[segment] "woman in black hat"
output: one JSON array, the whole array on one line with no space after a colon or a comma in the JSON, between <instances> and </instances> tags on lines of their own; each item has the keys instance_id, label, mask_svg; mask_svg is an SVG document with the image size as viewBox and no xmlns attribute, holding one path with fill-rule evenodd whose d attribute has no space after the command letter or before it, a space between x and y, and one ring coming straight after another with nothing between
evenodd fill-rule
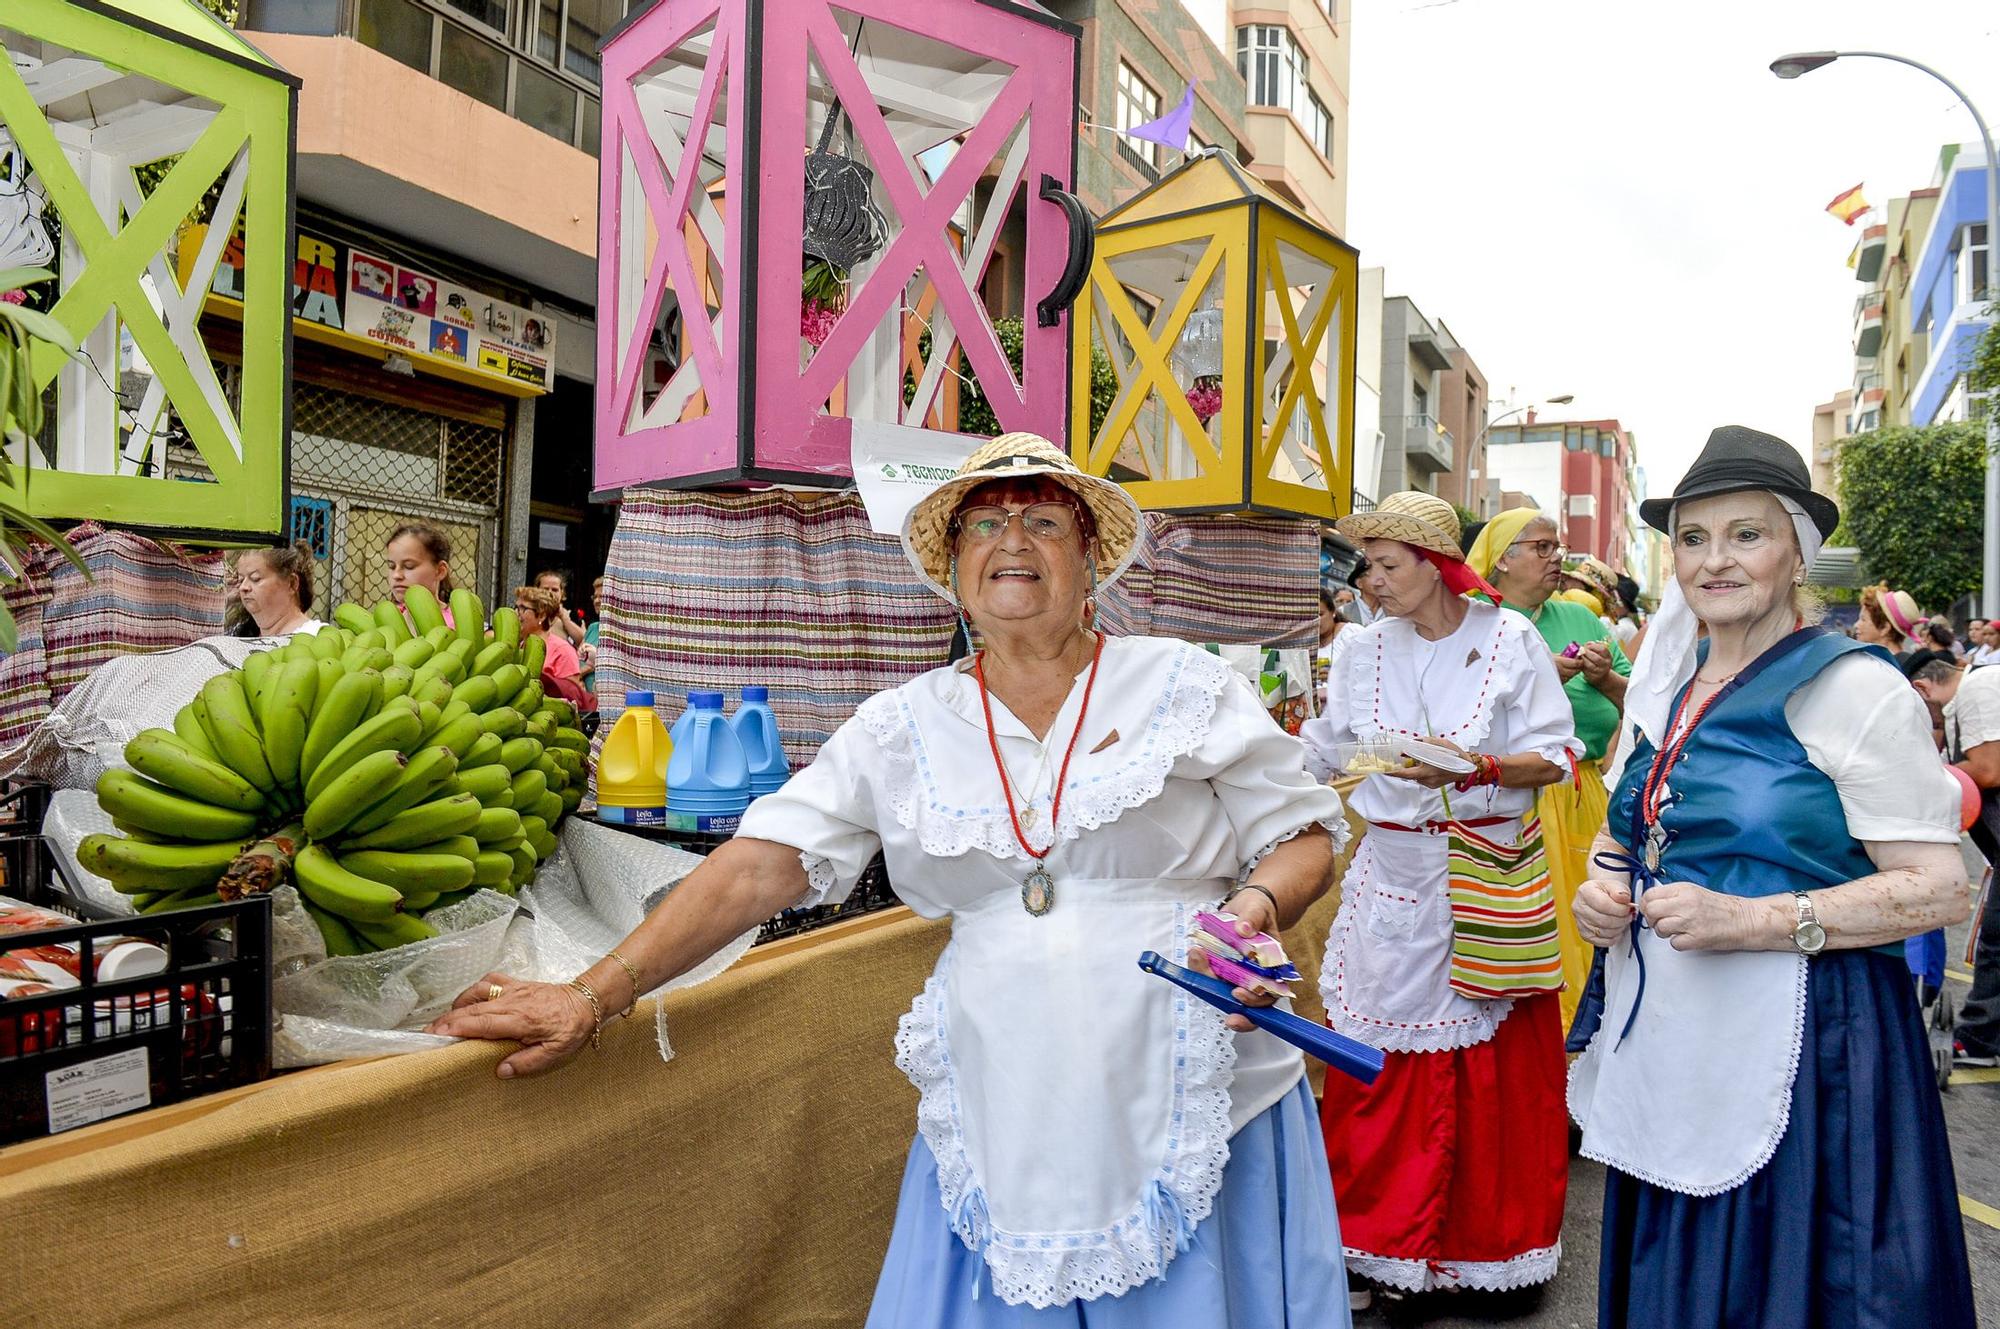
<instances>
[{"instance_id":1,"label":"woman in black hat","mask_svg":"<svg viewBox=\"0 0 2000 1329\"><path fill-rule=\"evenodd\" d=\"M1965 875L1957 853L1956 789L1935 758L1923 705L1884 653L1807 624L1804 572L1839 518L1833 502L1812 492L1804 461L1780 439L1735 426L1716 430L1672 498L1642 504L1643 519L1670 536L1676 567L1627 693L1628 742L1593 878L1578 891L1575 916L1584 935L1606 950L1601 1001L1579 1012L1578 1033L1598 1023L1571 1081L1571 1108L1584 1129L1582 1152L1608 1164L1600 1286L1600 1324L1694 1329L1975 1324L1952 1162L1921 1021L1902 958L1902 939L1966 917Z\"/></svg>"}]
</instances>

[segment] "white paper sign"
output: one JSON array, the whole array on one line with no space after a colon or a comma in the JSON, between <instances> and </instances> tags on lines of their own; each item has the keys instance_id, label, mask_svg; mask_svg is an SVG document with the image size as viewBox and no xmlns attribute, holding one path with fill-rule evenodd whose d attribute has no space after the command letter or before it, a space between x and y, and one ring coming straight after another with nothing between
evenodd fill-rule
<instances>
[{"instance_id":1,"label":"white paper sign","mask_svg":"<svg viewBox=\"0 0 2000 1329\"><path fill-rule=\"evenodd\" d=\"M149 1050L139 1047L47 1073L45 1083L49 1131L52 1135L150 1105Z\"/></svg>"},{"instance_id":2,"label":"white paper sign","mask_svg":"<svg viewBox=\"0 0 2000 1329\"><path fill-rule=\"evenodd\" d=\"M906 515L919 499L952 477L967 457L987 439L960 434L856 419L851 426L851 462L856 485L868 514L873 531L898 536Z\"/></svg>"}]
</instances>

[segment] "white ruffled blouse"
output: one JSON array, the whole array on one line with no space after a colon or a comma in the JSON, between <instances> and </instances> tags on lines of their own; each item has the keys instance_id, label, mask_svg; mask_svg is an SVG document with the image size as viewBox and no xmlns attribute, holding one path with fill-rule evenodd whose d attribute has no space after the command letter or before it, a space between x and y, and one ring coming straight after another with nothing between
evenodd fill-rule
<instances>
[{"instance_id":1,"label":"white ruffled blouse","mask_svg":"<svg viewBox=\"0 0 2000 1329\"><path fill-rule=\"evenodd\" d=\"M1307 774L1300 744L1277 727L1240 677L1215 655L1178 641L1129 636L1107 640L1045 864L1055 883L1053 906L1039 918L1025 912L1020 887L1035 863L1015 839L974 681L962 661L870 698L788 785L754 802L738 833L798 847L812 887L805 904L843 899L879 848L900 899L922 917L952 917L953 938L897 1035L897 1062L920 1091L919 1126L936 1159L942 1201L961 1240L982 1253L1001 1298L1040 1307L1122 1292L1160 1274L1213 1206L1233 1133L1290 1091L1304 1071L1300 1054L1262 1031L1232 1036L1215 1010L1136 967L1148 948L1184 964L1194 911L1216 900L1277 844L1318 823L1345 841L1340 797ZM1052 788L1082 708L1086 666L1042 743L995 697L992 719L1031 844L1049 846Z\"/></svg>"}]
</instances>

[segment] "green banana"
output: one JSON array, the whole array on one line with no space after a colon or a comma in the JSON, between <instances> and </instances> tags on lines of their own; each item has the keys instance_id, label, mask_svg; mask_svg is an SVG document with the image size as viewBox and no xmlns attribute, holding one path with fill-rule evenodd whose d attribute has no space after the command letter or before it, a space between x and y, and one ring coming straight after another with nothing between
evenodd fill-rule
<instances>
[{"instance_id":1,"label":"green banana","mask_svg":"<svg viewBox=\"0 0 2000 1329\"><path fill-rule=\"evenodd\" d=\"M383 599L374 606L373 613L377 630L382 633L385 645L393 649L410 640L413 635L402 610L393 599Z\"/></svg>"},{"instance_id":2,"label":"green banana","mask_svg":"<svg viewBox=\"0 0 2000 1329\"><path fill-rule=\"evenodd\" d=\"M476 643L469 640L455 638L440 649L440 653L455 658L463 665L469 665L479 646L484 645L483 641Z\"/></svg>"},{"instance_id":3,"label":"green banana","mask_svg":"<svg viewBox=\"0 0 2000 1329\"><path fill-rule=\"evenodd\" d=\"M423 634L423 639L431 644L435 651L442 652L458 640L450 626L441 623Z\"/></svg>"},{"instance_id":4,"label":"green banana","mask_svg":"<svg viewBox=\"0 0 2000 1329\"><path fill-rule=\"evenodd\" d=\"M316 661L337 660L345 648L345 641L338 629L328 626L304 638L308 657Z\"/></svg>"},{"instance_id":5,"label":"green banana","mask_svg":"<svg viewBox=\"0 0 2000 1329\"><path fill-rule=\"evenodd\" d=\"M338 916L308 901L303 901L306 912L320 931L328 956L351 956L366 953L367 948L354 932L349 924Z\"/></svg>"},{"instance_id":6,"label":"green banana","mask_svg":"<svg viewBox=\"0 0 2000 1329\"><path fill-rule=\"evenodd\" d=\"M463 766L478 742L489 736L484 733L478 717L466 714L441 724L431 736L424 740L450 749Z\"/></svg>"},{"instance_id":7,"label":"green banana","mask_svg":"<svg viewBox=\"0 0 2000 1329\"><path fill-rule=\"evenodd\" d=\"M442 706L430 701L420 701L416 704L420 727L418 737L419 741L442 723Z\"/></svg>"},{"instance_id":8,"label":"green banana","mask_svg":"<svg viewBox=\"0 0 2000 1329\"><path fill-rule=\"evenodd\" d=\"M461 656L455 652L445 651L436 654L429 663L446 682L454 686L465 678L465 665Z\"/></svg>"},{"instance_id":9,"label":"green banana","mask_svg":"<svg viewBox=\"0 0 2000 1329\"><path fill-rule=\"evenodd\" d=\"M566 726L557 728L551 740L552 746L578 753L588 752L591 739L580 730Z\"/></svg>"},{"instance_id":10,"label":"green banana","mask_svg":"<svg viewBox=\"0 0 2000 1329\"><path fill-rule=\"evenodd\" d=\"M383 686L382 676L363 672L344 674L318 705L301 751L298 770L302 782L308 784L326 756L368 719Z\"/></svg>"},{"instance_id":11,"label":"green banana","mask_svg":"<svg viewBox=\"0 0 2000 1329\"><path fill-rule=\"evenodd\" d=\"M558 697L545 697L544 708L554 713L560 725L574 726L577 716L577 711L574 705L564 698Z\"/></svg>"},{"instance_id":12,"label":"green banana","mask_svg":"<svg viewBox=\"0 0 2000 1329\"><path fill-rule=\"evenodd\" d=\"M529 678L539 678L546 664L547 640L543 634L536 634L528 637L522 644L521 664Z\"/></svg>"},{"instance_id":13,"label":"green banana","mask_svg":"<svg viewBox=\"0 0 2000 1329\"><path fill-rule=\"evenodd\" d=\"M455 631L460 639L478 645L484 642L486 616L483 604L477 594L467 588L457 588L450 593L449 603Z\"/></svg>"},{"instance_id":14,"label":"green banana","mask_svg":"<svg viewBox=\"0 0 2000 1329\"><path fill-rule=\"evenodd\" d=\"M167 892L212 888L243 847L242 839L230 839L212 843L178 845L151 844L101 832L85 836L77 848L78 862L90 872L111 882L115 889L127 895L144 891Z\"/></svg>"},{"instance_id":15,"label":"green banana","mask_svg":"<svg viewBox=\"0 0 2000 1329\"><path fill-rule=\"evenodd\" d=\"M414 670L409 667L393 663L389 668L381 672L384 700L408 694L414 682Z\"/></svg>"},{"instance_id":16,"label":"green banana","mask_svg":"<svg viewBox=\"0 0 2000 1329\"><path fill-rule=\"evenodd\" d=\"M580 805L585 794L585 786L579 782L566 787L558 796L564 813L574 813Z\"/></svg>"},{"instance_id":17,"label":"green banana","mask_svg":"<svg viewBox=\"0 0 2000 1329\"><path fill-rule=\"evenodd\" d=\"M470 770L460 771L456 777L466 792L473 794L484 806L512 806L511 776L503 765L495 764Z\"/></svg>"},{"instance_id":18,"label":"green banana","mask_svg":"<svg viewBox=\"0 0 2000 1329\"><path fill-rule=\"evenodd\" d=\"M317 678L311 715L316 716L321 705L330 695L334 686L348 673L341 666L337 658L317 660L315 664Z\"/></svg>"},{"instance_id":19,"label":"green banana","mask_svg":"<svg viewBox=\"0 0 2000 1329\"><path fill-rule=\"evenodd\" d=\"M540 861L538 856L532 847L524 846L513 850L508 851L515 864L517 877L523 882L534 873Z\"/></svg>"},{"instance_id":20,"label":"green banana","mask_svg":"<svg viewBox=\"0 0 2000 1329\"><path fill-rule=\"evenodd\" d=\"M528 840L525 835L515 835L509 837L481 844L481 851L493 851L510 852L518 848L529 847Z\"/></svg>"},{"instance_id":21,"label":"green banana","mask_svg":"<svg viewBox=\"0 0 2000 1329\"><path fill-rule=\"evenodd\" d=\"M548 788L547 776L539 768L529 767L514 775L511 782L511 795L510 806L521 809L531 808Z\"/></svg>"},{"instance_id":22,"label":"green banana","mask_svg":"<svg viewBox=\"0 0 2000 1329\"><path fill-rule=\"evenodd\" d=\"M212 761L219 761L211 740L201 722L193 701L176 711L173 724L173 731L183 744L195 753Z\"/></svg>"},{"instance_id":23,"label":"green banana","mask_svg":"<svg viewBox=\"0 0 2000 1329\"><path fill-rule=\"evenodd\" d=\"M555 725L552 717L538 713L527 716L523 729L526 735L535 738L546 746L553 736Z\"/></svg>"},{"instance_id":24,"label":"green banana","mask_svg":"<svg viewBox=\"0 0 2000 1329\"><path fill-rule=\"evenodd\" d=\"M468 751L461 757L460 772L502 762L505 742L496 735L482 733Z\"/></svg>"},{"instance_id":25,"label":"green banana","mask_svg":"<svg viewBox=\"0 0 2000 1329\"><path fill-rule=\"evenodd\" d=\"M520 692L528 679L528 675L520 665L515 663L506 663L490 674L497 696L503 699L510 699Z\"/></svg>"},{"instance_id":26,"label":"green banana","mask_svg":"<svg viewBox=\"0 0 2000 1329\"><path fill-rule=\"evenodd\" d=\"M318 663L309 659L286 662L266 687L260 719L265 755L275 781L280 788L295 787L298 782L299 763L319 680Z\"/></svg>"},{"instance_id":27,"label":"green banana","mask_svg":"<svg viewBox=\"0 0 2000 1329\"><path fill-rule=\"evenodd\" d=\"M495 705L499 694L493 678L476 672L454 687L453 700L463 702L473 714L483 713Z\"/></svg>"},{"instance_id":28,"label":"green banana","mask_svg":"<svg viewBox=\"0 0 2000 1329\"><path fill-rule=\"evenodd\" d=\"M368 630L355 636L348 644L348 648L359 647L369 650L389 647L389 642L379 627L371 626Z\"/></svg>"},{"instance_id":29,"label":"green banana","mask_svg":"<svg viewBox=\"0 0 2000 1329\"><path fill-rule=\"evenodd\" d=\"M385 704L380 712L355 728L337 743L315 767L305 786L305 796L309 804L356 762L372 753L384 750L399 751L415 742L420 735L421 727L415 708L404 698Z\"/></svg>"},{"instance_id":30,"label":"green banana","mask_svg":"<svg viewBox=\"0 0 2000 1329\"><path fill-rule=\"evenodd\" d=\"M356 930L379 950L389 950L408 944L431 939L439 935L438 928L412 914L398 914L382 923L356 922Z\"/></svg>"},{"instance_id":31,"label":"green banana","mask_svg":"<svg viewBox=\"0 0 2000 1329\"><path fill-rule=\"evenodd\" d=\"M244 691L250 703L253 714L260 710L262 693L276 663L273 653L268 651L255 651L247 656L239 670Z\"/></svg>"},{"instance_id":32,"label":"green banana","mask_svg":"<svg viewBox=\"0 0 2000 1329\"><path fill-rule=\"evenodd\" d=\"M429 641L419 637L403 643L393 650L394 663L414 670L426 664L436 653L436 649Z\"/></svg>"},{"instance_id":33,"label":"green banana","mask_svg":"<svg viewBox=\"0 0 2000 1329\"><path fill-rule=\"evenodd\" d=\"M503 666L514 663L515 648L506 643L496 640L484 645L474 657L471 663L471 671L476 674L490 675Z\"/></svg>"},{"instance_id":34,"label":"green banana","mask_svg":"<svg viewBox=\"0 0 2000 1329\"><path fill-rule=\"evenodd\" d=\"M480 851L480 844L468 834L460 834L413 847L410 852L429 854L447 854L454 855L469 861L475 858Z\"/></svg>"},{"instance_id":35,"label":"green banana","mask_svg":"<svg viewBox=\"0 0 2000 1329\"><path fill-rule=\"evenodd\" d=\"M483 847L491 842L522 834L521 818L512 808L486 808L481 811L471 832Z\"/></svg>"},{"instance_id":36,"label":"green banana","mask_svg":"<svg viewBox=\"0 0 2000 1329\"><path fill-rule=\"evenodd\" d=\"M343 867L323 845L313 844L299 852L293 863L294 876L301 892L309 901L349 922L385 922L395 917L403 897L393 887L359 876Z\"/></svg>"},{"instance_id":37,"label":"green banana","mask_svg":"<svg viewBox=\"0 0 2000 1329\"><path fill-rule=\"evenodd\" d=\"M457 765L456 755L446 746L422 747L410 757L402 775L388 791L348 824L353 833L363 833L385 824L402 812L430 799L447 782L453 778Z\"/></svg>"},{"instance_id":38,"label":"green banana","mask_svg":"<svg viewBox=\"0 0 2000 1329\"><path fill-rule=\"evenodd\" d=\"M442 729L456 721L471 714L470 708L455 696L442 707L435 722L426 729L424 737L427 741Z\"/></svg>"},{"instance_id":39,"label":"green banana","mask_svg":"<svg viewBox=\"0 0 2000 1329\"><path fill-rule=\"evenodd\" d=\"M435 672L435 665L426 665L417 671L409 695L415 700L428 702L440 708L449 702L452 696L452 685L441 673Z\"/></svg>"},{"instance_id":40,"label":"green banana","mask_svg":"<svg viewBox=\"0 0 2000 1329\"><path fill-rule=\"evenodd\" d=\"M158 898L147 905L139 912L148 915L222 903L220 896L213 891L203 892L195 890L176 893Z\"/></svg>"},{"instance_id":41,"label":"green banana","mask_svg":"<svg viewBox=\"0 0 2000 1329\"><path fill-rule=\"evenodd\" d=\"M515 865L509 854L503 851L482 850L473 864L473 883L479 886L493 886L507 883L513 873Z\"/></svg>"},{"instance_id":42,"label":"green banana","mask_svg":"<svg viewBox=\"0 0 2000 1329\"><path fill-rule=\"evenodd\" d=\"M482 810L478 800L468 795L455 795L421 804L400 814L385 825L347 840L345 849L410 849L469 833L477 826Z\"/></svg>"},{"instance_id":43,"label":"green banana","mask_svg":"<svg viewBox=\"0 0 2000 1329\"><path fill-rule=\"evenodd\" d=\"M125 744L124 755L131 768L173 791L219 807L254 813L265 806L265 795L227 766L196 751L172 731L154 728L143 731Z\"/></svg>"},{"instance_id":44,"label":"green banana","mask_svg":"<svg viewBox=\"0 0 2000 1329\"><path fill-rule=\"evenodd\" d=\"M202 714L214 748L223 763L267 795L276 789L276 781L264 754L262 737L257 726L240 674L233 672L211 677L201 690Z\"/></svg>"},{"instance_id":45,"label":"green banana","mask_svg":"<svg viewBox=\"0 0 2000 1329\"><path fill-rule=\"evenodd\" d=\"M442 610L435 595L429 588L419 585L412 585L405 588L403 605L417 634L427 634L433 630L446 628Z\"/></svg>"},{"instance_id":46,"label":"green banana","mask_svg":"<svg viewBox=\"0 0 2000 1329\"><path fill-rule=\"evenodd\" d=\"M524 736L505 740L501 750L501 763L512 773L517 773L538 761L543 746L536 740Z\"/></svg>"},{"instance_id":47,"label":"green banana","mask_svg":"<svg viewBox=\"0 0 2000 1329\"><path fill-rule=\"evenodd\" d=\"M335 621L342 627L358 635L374 630L375 626L374 618L368 610L353 602L345 602L335 608L334 615Z\"/></svg>"},{"instance_id":48,"label":"green banana","mask_svg":"<svg viewBox=\"0 0 2000 1329\"><path fill-rule=\"evenodd\" d=\"M509 702L510 707L528 716L536 718L544 697L544 686L538 677L532 677ZM553 717L547 722L553 730Z\"/></svg>"},{"instance_id":49,"label":"green banana","mask_svg":"<svg viewBox=\"0 0 2000 1329\"><path fill-rule=\"evenodd\" d=\"M413 903L416 896L428 892L434 899L437 894L464 889L474 881L474 862L457 854L378 850L360 850L340 854L338 861L342 866L359 875L389 885L406 895L406 907L424 907Z\"/></svg>"},{"instance_id":50,"label":"green banana","mask_svg":"<svg viewBox=\"0 0 2000 1329\"><path fill-rule=\"evenodd\" d=\"M401 777L408 761L398 750L386 749L371 752L356 760L309 801L304 817L306 833L313 841L322 841L339 834Z\"/></svg>"},{"instance_id":51,"label":"green banana","mask_svg":"<svg viewBox=\"0 0 2000 1329\"><path fill-rule=\"evenodd\" d=\"M121 767L106 770L95 785L99 804L110 816L154 833L180 839L211 842L245 838L254 832L259 822L254 813L221 807L184 796Z\"/></svg>"},{"instance_id":52,"label":"green banana","mask_svg":"<svg viewBox=\"0 0 2000 1329\"><path fill-rule=\"evenodd\" d=\"M550 824L542 817L535 815L521 815L522 835L531 843L539 842L550 834Z\"/></svg>"},{"instance_id":53,"label":"green banana","mask_svg":"<svg viewBox=\"0 0 2000 1329\"><path fill-rule=\"evenodd\" d=\"M496 734L504 740L519 737L525 728L525 720L520 713L508 707L497 707L482 714L478 719L485 733Z\"/></svg>"},{"instance_id":54,"label":"green banana","mask_svg":"<svg viewBox=\"0 0 2000 1329\"><path fill-rule=\"evenodd\" d=\"M561 795L553 792L546 792L538 799L535 807L520 809L525 813L531 813L540 818L548 827L553 827L560 818L564 810L564 804Z\"/></svg>"},{"instance_id":55,"label":"green banana","mask_svg":"<svg viewBox=\"0 0 2000 1329\"><path fill-rule=\"evenodd\" d=\"M494 640L506 646L509 652L516 651L520 646L521 632L518 614L511 606L501 606L495 608L491 616L491 623Z\"/></svg>"}]
</instances>

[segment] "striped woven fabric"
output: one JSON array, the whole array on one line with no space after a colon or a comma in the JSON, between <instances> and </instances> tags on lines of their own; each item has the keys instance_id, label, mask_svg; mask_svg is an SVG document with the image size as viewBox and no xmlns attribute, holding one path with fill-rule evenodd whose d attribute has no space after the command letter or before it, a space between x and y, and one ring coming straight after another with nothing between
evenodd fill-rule
<instances>
[{"instance_id":1,"label":"striped woven fabric","mask_svg":"<svg viewBox=\"0 0 2000 1329\"><path fill-rule=\"evenodd\" d=\"M689 689L722 689L732 711L744 684L767 685L786 753L795 768L811 759L822 743L869 696L946 662L954 622L950 607L920 583L895 538L873 533L856 494L736 493L627 490L607 559L604 612L595 682L605 735L622 709L627 689L655 691L661 716L670 723L683 710Z\"/></svg>"},{"instance_id":2,"label":"striped woven fabric","mask_svg":"<svg viewBox=\"0 0 2000 1329\"><path fill-rule=\"evenodd\" d=\"M1194 642L1309 648L1315 645L1320 542L1318 524L1310 520L1255 514L1146 514L1150 533L1140 555L1123 578L1100 598L1100 619L1108 631L1171 636Z\"/></svg>"},{"instance_id":3,"label":"striped woven fabric","mask_svg":"<svg viewBox=\"0 0 2000 1329\"><path fill-rule=\"evenodd\" d=\"M1518 845L1502 845L1454 822L1448 833L1449 899L1453 930L1449 985L1463 997L1493 1000L1561 989L1562 977L1554 892L1549 876L1539 819L1532 818L1524 825Z\"/></svg>"},{"instance_id":4,"label":"striped woven fabric","mask_svg":"<svg viewBox=\"0 0 2000 1329\"><path fill-rule=\"evenodd\" d=\"M181 645L222 630L224 557L220 552L198 553L91 522L72 528L68 539L89 573L88 577L50 546L37 546L29 561L28 576L6 595L21 631L19 649L0 663L0 746L18 741L95 668L115 656Z\"/></svg>"}]
</instances>

